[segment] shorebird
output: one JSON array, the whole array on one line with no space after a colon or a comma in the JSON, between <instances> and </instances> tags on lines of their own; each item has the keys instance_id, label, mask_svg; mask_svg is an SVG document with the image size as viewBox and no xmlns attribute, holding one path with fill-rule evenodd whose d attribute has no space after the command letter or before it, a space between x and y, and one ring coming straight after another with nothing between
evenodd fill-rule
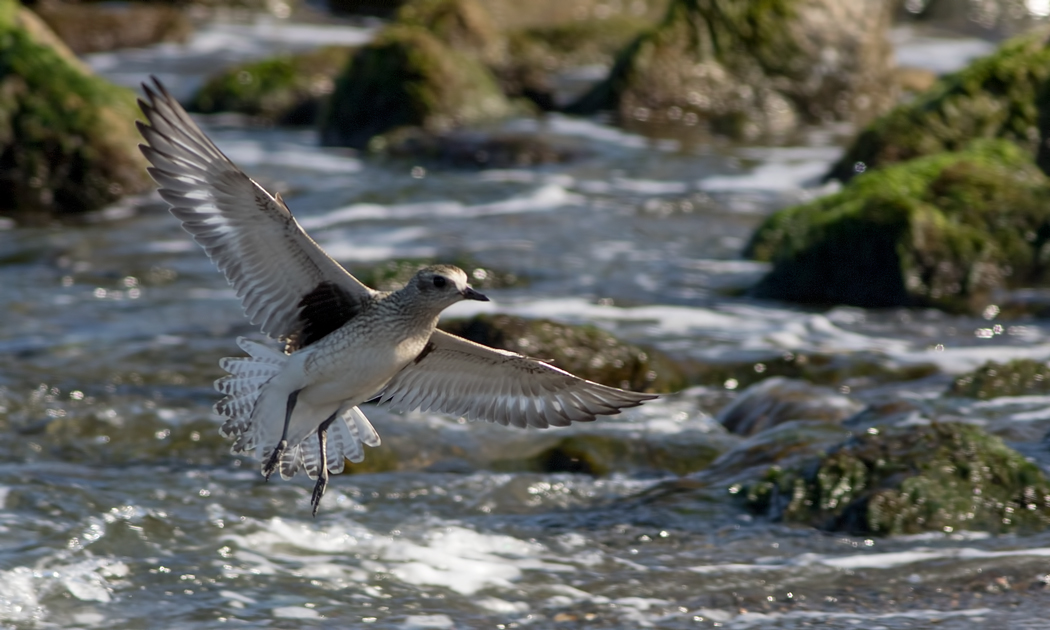
<instances>
[{"instance_id":1,"label":"shorebird","mask_svg":"<svg viewBox=\"0 0 1050 630\"><path fill-rule=\"evenodd\" d=\"M220 366L229 373L214 384L223 397L214 408L225 420L220 433L233 440L233 453L254 453L267 480L277 470L287 479L303 468L316 483L310 500L315 517L331 473L342 472L346 458L355 463L364 459L363 445L379 446L380 437L358 406L368 401L386 403L405 411L420 409L521 427L564 426L618 413L656 396L631 392L584 380L537 359L477 344L435 328L441 311L462 300L489 300L469 285L465 272L448 264L422 268L400 291L380 292L365 286L322 250L300 226L279 194L271 195L225 156L155 77L153 87L142 84L148 101L138 100L148 123L136 123L147 144L139 147L152 166L148 169L170 209L235 289L248 320L282 345L283 350L241 337L236 341L249 356L222 359Z\"/></svg>"}]
</instances>

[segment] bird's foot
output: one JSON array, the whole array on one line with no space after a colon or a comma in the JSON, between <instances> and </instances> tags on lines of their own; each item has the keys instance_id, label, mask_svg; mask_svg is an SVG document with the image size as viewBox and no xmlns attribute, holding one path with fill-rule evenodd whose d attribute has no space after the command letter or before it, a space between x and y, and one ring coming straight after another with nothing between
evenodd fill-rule
<instances>
[{"instance_id":1,"label":"bird's foot","mask_svg":"<svg viewBox=\"0 0 1050 630\"><path fill-rule=\"evenodd\" d=\"M313 510L313 516L316 517L319 507L320 502L325 493L329 477L327 468L323 468L322 473L318 475L318 478L313 491L311 499L311 503Z\"/></svg>"},{"instance_id":2,"label":"bird's foot","mask_svg":"<svg viewBox=\"0 0 1050 630\"><path fill-rule=\"evenodd\" d=\"M287 440L282 439L277 446L272 452L267 462L264 466L262 471L265 477L267 482L277 468L283 454L287 448L288 444Z\"/></svg>"}]
</instances>

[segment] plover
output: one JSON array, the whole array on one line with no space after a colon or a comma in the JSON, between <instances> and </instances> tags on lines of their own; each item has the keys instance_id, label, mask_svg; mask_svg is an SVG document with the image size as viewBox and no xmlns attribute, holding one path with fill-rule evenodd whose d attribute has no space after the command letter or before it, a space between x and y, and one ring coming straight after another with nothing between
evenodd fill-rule
<instances>
[{"instance_id":1,"label":"plover","mask_svg":"<svg viewBox=\"0 0 1050 630\"><path fill-rule=\"evenodd\" d=\"M140 145L163 200L238 293L247 318L265 334L283 344L284 351L240 337L237 344L250 356L222 359L221 366L229 373L214 384L225 397L214 407L225 420L220 432L233 440L233 453L255 453L267 480L276 469L286 479L302 469L316 482L310 502L315 515L331 474L342 472L346 458L355 463L364 459L363 445L378 446L381 439L358 406L373 400L407 411L418 409L519 427L565 426L638 405L656 396L623 390L587 381L539 360L474 343L435 328L441 311L460 300L489 300L469 285L465 272L453 266L437 265L422 269L400 290L384 293L365 286L329 256L302 229L279 194L270 195L222 153L155 77L153 87L143 84L148 101L138 101L149 123L136 123L148 145Z\"/></svg>"}]
</instances>

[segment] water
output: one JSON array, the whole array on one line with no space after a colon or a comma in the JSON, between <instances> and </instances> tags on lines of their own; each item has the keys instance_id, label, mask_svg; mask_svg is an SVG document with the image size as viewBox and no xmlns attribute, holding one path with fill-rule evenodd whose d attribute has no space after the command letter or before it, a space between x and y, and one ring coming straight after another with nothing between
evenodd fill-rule
<instances>
[{"instance_id":1,"label":"water","mask_svg":"<svg viewBox=\"0 0 1050 630\"><path fill-rule=\"evenodd\" d=\"M827 534L750 517L727 498L726 487L762 462L751 453L776 448L775 438L728 436L714 416L740 392L730 384L696 387L593 425L545 432L466 424L441 416L366 410L384 438L365 460L386 462L381 472L339 476L332 481L317 519L309 518L309 481L263 482L255 464L231 456L211 409L219 358L237 353L234 337L251 333L233 293L156 197L147 195L74 225L0 229L0 491L0 626L17 628L266 627L489 628L535 627L664 628L896 628L1045 627L1050 533L1017 537L954 532L884 539ZM532 169L423 172L409 161L374 161L346 151L317 148L311 131L248 128L219 117L204 122L222 148L264 186L282 193L301 221L337 259L355 269L398 257L474 258L481 266L515 273L527 284L489 292L494 302L458 305L449 317L489 311L596 324L630 340L710 364L763 364L787 353L828 355L843 366L876 365L883 376L844 376L827 384L860 405L902 402L919 418L980 422L1050 471L1050 459L1041 441L1050 423L1050 397L1021 397L980 403L941 396L953 376L990 358L1050 357L1050 326L1044 321L1000 322L916 310L808 309L735 297L765 269L738 256L753 227L773 209L826 192L816 178L839 153L847 129L815 129L785 148L651 140L600 124L555 116L544 124L518 120L507 127L572 137L590 156L573 164ZM725 454L708 470L683 479L629 463L613 462L609 477L509 471L499 463L535 454L571 434L625 437L645 445L671 440L715 448ZM233 50L255 46L251 29L215 26L185 49L163 48L98 56L90 61L112 76L134 84L148 71L189 87L218 32ZM844 428L808 427L812 449L842 439ZM933 365L921 380L894 379L894 369ZM359 37L352 28L332 37Z\"/></svg>"}]
</instances>

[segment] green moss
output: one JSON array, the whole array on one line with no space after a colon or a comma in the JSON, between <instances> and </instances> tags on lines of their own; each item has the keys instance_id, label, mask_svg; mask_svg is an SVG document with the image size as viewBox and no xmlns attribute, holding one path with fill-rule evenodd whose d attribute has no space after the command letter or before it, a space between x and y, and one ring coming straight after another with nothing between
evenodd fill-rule
<instances>
[{"instance_id":1,"label":"green moss","mask_svg":"<svg viewBox=\"0 0 1050 630\"><path fill-rule=\"evenodd\" d=\"M1028 359L1017 359L1002 363L990 361L979 368L956 379L949 389L949 394L984 399L1005 396L1038 395L1050 393L1050 367L1047 363Z\"/></svg>"},{"instance_id":2,"label":"green moss","mask_svg":"<svg viewBox=\"0 0 1050 630\"><path fill-rule=\"evenodd\" d=\"M421 27L394 25L381 32L374 41L357 52L346 70L338 78L333 96L321 119L322 141L326 144L365 148L374 136L405 126L418 126L430 131L440 132L459 126L497 119L511 114L515 110L499 89L493 76L479 61L452 49Z\"/></svg>"},{"instance_id":3,"label":"green moss","mask_svg":"<svg viewBox=\"0 0 1050 630\"><path fill-rule=\"evenodd\" d=\"M321 100L333 91L335 78L347 65L354 49L340 46L328 46L317 50L295 55L286 55L233 67L210 78L187 106L193 111L207 113L232 111L259 117L278 124L314 124L319 111Z\"/></svg>"},{"instance_id":4,"label":"green moss","mask_svg":"<svg viewBox=\"0 0 1050 630\"><path fill-rule=\"evenodd\" d=\"M742 497L750 510L790 522L805 523L825 530L891 535L964 529L997 532L1041 530L1050 524L1050 485L1037 466L978 427L962 424L948 423L919 427L894 428L884 434L869 432L851 439L827 455L797 469L785 470L772 466L760 481L731 488L732 493Z\"/></svg>"},{"instance_id":5,"label":"green moss","mask_svg":"<svg viewBox=\"0 0 1050 630\"><path fill-rule=\"evenodd\" d=\"M917 157L961 149L975 138L1003 138L1016 143L1032 156L1038 155L1040 166L1050 173L1050 154L1042 140L1046 135L1048 92L1050 73L1050 48L1045 30L1006 41L994 55L977 60L964 69L941 79L932 88L912 102L899 106L874 122L859 135L847 152L832 169L830 176L847 181L863 168L868 169Z\"/></svg>"},{"instance_id":6,"label":"green moss","mask_svg":"<svg viewBox=\"0 0 1050 630\"><path fill-rule=\"evenodd\" d=\"M1050 188L1047 180L1017 146L1004 141L981 141L961 152L928 156L867 174L850 182L842 192L772 214L754 234L744 254L775 264L773 269L754 290L759 296L803 302L867 306L925 305L956 311L977 311L987 304L990 292L999 288L1037 285L1047 282L1047 245L1050 240Z\"/></svg>"},{"instance_id":7,"label":"green moss","mask_svg":"<svg viewBox=\"0 0 1050 630\"><path fill-rule=\"evenodd\" d=\"M508 350L549 361L554 365L586 379L612 386L641 391L669 392L681 389L686 384L681 371L674 361L655 350L645 350L620 341L612 335L593 326L572 326L545 320L528 320L507 315L479 315L471 319L442 322L440 326L447 331L485 345Z\"/></svg>"},{"instance_id":8,"label":"green moss","mask_svg":"<svg viewBox=\"0 0 1050 630\"><path fill-rule=\"evenodd\" d=\"M137 149L138 134L134 127L137 111L133 93L90 74L55 50L37 40L20 23L17 5L10 0L0 0L0 112L0 210L21 212L40 211L72 213L97 209L114 201L124 194L145 189L148 183L144 162Z\"/></svg>"}]
</instances>

